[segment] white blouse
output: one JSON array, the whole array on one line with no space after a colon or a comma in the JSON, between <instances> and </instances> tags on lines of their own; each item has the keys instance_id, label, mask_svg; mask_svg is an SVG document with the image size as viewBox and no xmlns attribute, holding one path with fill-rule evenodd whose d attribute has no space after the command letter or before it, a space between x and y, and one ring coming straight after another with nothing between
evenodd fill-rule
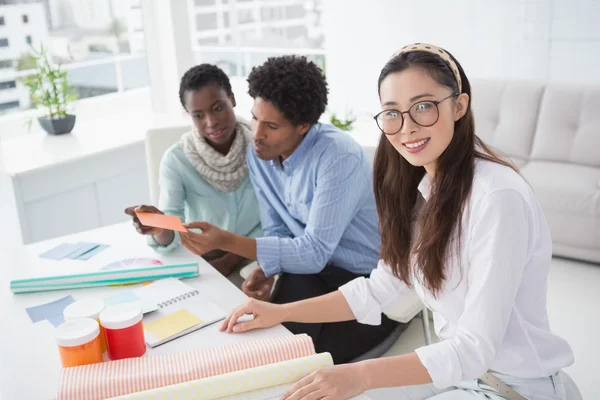
<instances>
[{"instance_id":1,"label":"white blouse","mask_svg":"<svg viewBox=\"0 0 600 400\"><path fill-rule=\"evenodd\" d=\"M441 388L455 385L462 381L479 378L488 370L523 378L547 377L572 364L574 360L572 350L566 341L551 332L546 309L547 281L551 259L552 245L549 229L543 213L531 189L522 177L510 168L489 161L477 160L471 196L463 216L463 230L461 234L461 249L447 264L447 279L441 292L435 297L423 287L418 276L413 281L414 288L427 307L433 311L435 330L441 342L417 349L416 353L432 378L434 385ZM403 292L409 290L406 284L394 276L389 266L381 260L368 279L359 277L340 288L358 321L365 324L380 325L381 314ZM431 179L426 174L418 188L426 202L430 194Z\"/></svg>"}]
</instances>

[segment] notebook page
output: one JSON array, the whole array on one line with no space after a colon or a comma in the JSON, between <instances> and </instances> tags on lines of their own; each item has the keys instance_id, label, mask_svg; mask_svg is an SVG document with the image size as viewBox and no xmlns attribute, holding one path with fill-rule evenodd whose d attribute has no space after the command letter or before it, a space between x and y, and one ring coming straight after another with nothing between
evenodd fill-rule
<instances>
[{"instance_id":1,"label":"notebook page","mask_svg":"<svg viewBox=\"0 0 600 400\"><path fill-rule=\"evenodd\" d=\"M173 303L154 312L145 315L143 321L146 342L150 347L154 347L193 331L222 320L226 318L227 312L213 302L198 294Z\"/></svg>"},{"instance_id":2,"label":"notebook page","mask_svg":"<svg viewBox=\"0 0 600 400\"><path fill-rule=\"evenodd\" d=\"M157 305L177 298L178 297L195 290L194 288L175 278L167 278L156 281L152 283L132 290L142 301L147 301Z\"/></svg>"}]
</instances>

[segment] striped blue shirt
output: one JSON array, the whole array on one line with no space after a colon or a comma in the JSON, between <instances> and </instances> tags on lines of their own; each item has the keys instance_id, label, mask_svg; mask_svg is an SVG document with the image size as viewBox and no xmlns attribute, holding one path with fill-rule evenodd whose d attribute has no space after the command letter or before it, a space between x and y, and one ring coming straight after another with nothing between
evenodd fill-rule
<instances>
[{"instance_id":1,"label":"striped blue shirt","mask_svg":"<svg viewBox=\"0 0 600 400\"><path fill-rule=\"evenodd\" d=\"M295 151L282 164L279 159L265 161L258 158L253 147L249 148L247 157L251 180L258 198L261 222L266 237L257 238L257 258L266 275L270 276L282 272L298 274L317 274L328 264L346 269L357 274L368 274L377 266L381 241L372 183L372 167L361 147L349 135L333 126L325 124L314 124Z\"/></svg>"}]
</instances>

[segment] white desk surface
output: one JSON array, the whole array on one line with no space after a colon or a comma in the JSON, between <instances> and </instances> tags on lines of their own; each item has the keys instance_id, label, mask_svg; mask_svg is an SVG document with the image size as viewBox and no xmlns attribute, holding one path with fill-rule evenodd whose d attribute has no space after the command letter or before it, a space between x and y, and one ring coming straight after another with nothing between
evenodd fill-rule
<instances>
[{"instance_id":1,"label":"white desk surface","mask_svg":"<svg viewBox=\"0 0 600 400\"><path fill-rule=\"evenodd\" d=\"M99 268L117 260L146 257L160 259L164 264L182 263L200 261L199 277L185 280L186 283L196 288L205 296L228 311L245 301L246 296L230 282L201 259L182 248L167 256L159 255L146 245L145 238L137 234L129 222L16 248L0 251L0 322L4 325L0 330L0 399L50 399L56 396L61 366L57 347L54 338L54 327L47 321L32 323L26 311L27 307L43 304L71 294L76 300L92 297L106 298L120 291L128 290L132 287L108 287L13 295L9 288L9 280L44 274L53 274L57 272ZM240 335L219 333L217 323L153 349L148 348L146 355L163 354L292 334L282 326ZM70 260L56 261L39 258L39 254L63 242L76 243L82 241L110 244L109 248L86 261Z\"/></svg>"}]
</instances>

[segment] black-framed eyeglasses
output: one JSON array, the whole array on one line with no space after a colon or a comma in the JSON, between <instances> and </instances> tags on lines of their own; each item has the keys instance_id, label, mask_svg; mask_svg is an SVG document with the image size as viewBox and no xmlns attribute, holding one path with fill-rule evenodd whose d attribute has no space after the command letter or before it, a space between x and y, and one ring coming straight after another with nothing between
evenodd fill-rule
<instances>
[{"instance_id":1,"label":"black-framed eyeglasses","mask_svg":"<svg viewBox=\"0 0 600 400\"><path fill-rule=\"evenodd\" d=\"M429 127L435 124L439 118L439 110L438 106L441 102L459 95L455 93L447 97L437 101L421 101L414 104L406 111L401 111L394 109L390 109L384 110L377 114L374 118L381 132L387 135L395 135L402 129L404 122L404 114L408 114L415 123L423 127Z\"/></svg>"}]
</instances>

